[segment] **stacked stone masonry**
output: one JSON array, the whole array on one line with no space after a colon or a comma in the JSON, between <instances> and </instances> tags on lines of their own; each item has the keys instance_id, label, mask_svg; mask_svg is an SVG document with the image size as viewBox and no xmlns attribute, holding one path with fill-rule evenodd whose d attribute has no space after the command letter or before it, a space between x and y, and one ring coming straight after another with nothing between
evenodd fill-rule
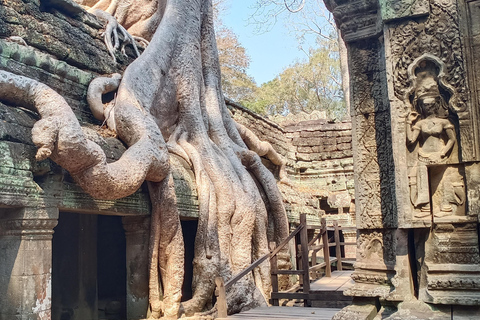
<instances>
[{"instance_id":1,"label":"stacked stone masonry","mask_svg":"<svg viewBox=\"0 0 480 320\"><path fill-rule=\"evenodd\" d=\"M86 273L96 274L96 267L85 260L96 261L96 215L121 216L126 239L127 279L127 316L130 320L145 317L148 304L147 264L150 203L146 185L142 186L135 194L115 201L95 199L84 193L64 170L50 160L37 162L35 158L36 148L31 139L31 129L39 115L20 106L0 102L0 256L6 257L0 264L0 319L51 319L53 308L64 308L55 315L67 316L73 310L84 319L98 317L98 301L91 297L99 292L87 292L87 286L97 281ZM103 44L102 23L69 0L54 1L18 0L0 1L0 69L35 79L51 87L66 99L80 122L84 133L103 148L110 162L118 159L125 150L125 146L94 119L86 101L87 88L92 79L104 74L121 73L133 59L131 48L127 47L128 58L117 54L117 63L113 62ZM231 112L236 119L274 147L287 161L287 171L291 183L280 185L292 226L298 223L299 213L308 213L310 223L318 224L321 217L326 214L330 224L335 218L345 225L352 225L354 220L353 166L350 123L329 123L323 120L280 126L230 102ZM52 233L62 215L78 222L73 234L79 234L72 246L83 246L64 268L84 268L83 279L65 279L72 285L71 281L85 281L85 284L71 290L80 295L78 306L70 305L52 306L52 280L52 249ZM171 159L179 210L182 220L188 221L198 216L198 202L193 172L187 163L172 154ZM262 159L275 174L277 169L266 159ZM65 231L56 228L58 235Z\"/></svg>"}]
</instances>

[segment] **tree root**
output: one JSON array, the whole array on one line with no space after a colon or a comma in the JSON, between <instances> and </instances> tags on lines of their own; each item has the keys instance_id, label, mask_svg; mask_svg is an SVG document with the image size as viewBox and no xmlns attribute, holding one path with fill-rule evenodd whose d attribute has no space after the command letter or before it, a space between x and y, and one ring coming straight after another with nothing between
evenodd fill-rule
<instances>
[{"instance_id":1,"label":"tree root","mask_svg":"<svg viewBox=\"0 0 480 320\"><path fill-rule=\"evenodd\" d=\"M265 156L275 165L279 166L279 177L281 182L288 182L288 179L286 171L286 162L282 156L275 151L271 144L265 141L261 141L253 132L244 126L238 123L235 123L238 131L244 142L245 142L249 149L255 152L260 156Z\"/></svg>"},{"instance_id":2,"label":"tree root","mask_svg":"<svg viewBox=\"0 0 480 320\"><path fill-rule=\"evenodd\" d=\"M87 95L87 101L94 117L100 121L104 121L111 130L116 131L115 119L113 109L115 105L115 100L111 103L104 104L102 101L102 95L117 90L120 84L121 79L121 75L116 73L109 77L99 77L92 80L88 88Z\"/></svg>"},{"instance_id":3,"label":"tree root","mask_svg":"<svg viewBox=\"0 0 480 320\"><path fill-rule=\"evenodd\" d=\"M152 134L149 129L153 126L149 117L143 117L143 124L137 123L140 134L132 142L130 147L117 162L107 164L105 153L98 145L86 139L78 122L70 107L62 97L49 87L34 80L4 71L0 71L0 89L2 100L28 108L39 113L42 118L34 124L32 131L32 140L38 148L36 159L40 161L49 157L68 171L79 185L92 196L103 199L114 199L130 195L138 189L145 179L153 181L162 181L169 169L168 154L162 137L158 134Z\"/></svg>"},{"instance_id":4,"label":"tree root","mask_svg":"<svg viewBox=\"0 0 480 320\"><path fill-rule=\"evenodd\" d=\"M116 62L115 52L120 48L120 52L126 57L125 49L126 45L130 44L133 48L137 57L140 56L137 46L135 42L135 38L121 25L117 21L111 14L99 9L90 9L89 12L94 15L98 18L106 22L105 30L103 34L104 38L104 41L108 51L114 62ZM123 38L121 43L119 37L119 32ZM143 43L147 42L142 37Z\"/></svg>"},{"instance_id":5,"label":"tree root","mask_svg":"<svg viewBox=\"0 0 480 320\"><path fill-rule=\"evenodd\" d=\"M173 178L171 173L167 178L158 183L150 182L148 183L152 204L152 218L156 225L151 225L154 241L150 243L150 250L151 254L150 265L150 293L149 297L152 309L152 316L157 317L161 314L167 319L177 319L179 316L179 311L184 271L184 243L180 224ZM158 281L153 281L158 279L158 272L159 270L163 285L163 301L160 301L159 294L161 290ZM154 258L158 256L158 260Z\"/></svg>"}]
</instances>

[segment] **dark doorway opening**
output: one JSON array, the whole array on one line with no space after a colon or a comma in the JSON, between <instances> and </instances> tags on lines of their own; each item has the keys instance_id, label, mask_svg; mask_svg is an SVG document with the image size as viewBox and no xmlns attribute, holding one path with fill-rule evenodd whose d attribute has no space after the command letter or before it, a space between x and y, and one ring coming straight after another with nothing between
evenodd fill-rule
<instances>
[{"instance_id":1,"label":"dark doorway opening","mask_svg":"<svg viewBox=\"0 0 480 320\"><path fill-rule=\"evenodd\" d=\"M118 320L126 320L126 242L121 217L113 216L106 216L60 212L58 224L55 228L52 243L52 320L95 320L99 319Z\"/></svg>"},{"instance_id":2,"label":"dark doorway opening","mask_svg":"<svg viewBox=\"0 0 480 320\"><path fill-rule=\"evenodd\" d=\"M83 319L94 320L98 319L97 302L97 286L96 282L97 274L97 216L65 212L60 212L57 226L55 227L52 242L52 320L78 320Z\"/></svg>"},{"instance_id":3,"label":"dark doorway opening","mask_svg":"<svg viewBox=\"0 0 480 320\"><path fill-rule=\"evenodd\" d=\"M97 237L98 241L97 254L97 275L99 313L100 319L117 320L122 320L126 319L126 281L127 277L126 272L126 240L121 218L118 216L111 216L99 215L98 220Z\"/></svg>"},{"instance_id":4,"label":"dark doorway opening","mask_svg":"<svg viewBox=\"0 0 480 320\"><path fill-rule=\"evenodd\" d=\"M193 265L194 251L195 239L197 231L198 225L198 220L182 220L181 223L182 231L184 240L185 254L185 269L184 267L185 274L184 281L182 289L182 301L188 300L192 298Z\"/></svg>"}]
</instances>

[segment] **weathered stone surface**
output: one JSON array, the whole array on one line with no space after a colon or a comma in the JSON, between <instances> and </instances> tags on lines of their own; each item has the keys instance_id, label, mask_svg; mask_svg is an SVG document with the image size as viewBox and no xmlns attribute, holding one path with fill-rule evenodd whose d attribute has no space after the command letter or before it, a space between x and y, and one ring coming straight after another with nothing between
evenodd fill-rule
<instances>
[{"instance_id":1,"label":"weathered stone surface","mask_svg":"<svg viewBox=\"0 0 480 320\"><path fill-rule=\"evenodd\" d=\"M278 125L230 101L230 109L236 121L243 124L272 144L276 150L287 159L287 170L292 186L279 184L286 203L290 221L298 221L299 213L308 213L311 223L319 223L319 219L326 209L329 210L328 225L332 225L333 220L341 221L342 226L354 226L353 212L348 212L355 199L353 181L353 166L351 128L351 122L328 122L325 117L314 120L295 122L287 118ZM323 209L319 202L324 200L327 206ZM339 209L343 211L345 207L345 214L338 214ZM275 117L276 121L281 119Z\"/></svg>"},{"instance_id":2,"label":"weathered stone surface","mask_svg":"<svg viewBox=\"0 0 480 320\"><path fill-rule=\"evenodd\" d=\"M92 151L93 157L104 152L107 164L114 162L127 152L126 146L107 132L92 116L86 104L87 85L100 74L122 71L130 59L119 57L120 63L115 65L106 51L100 37L100 23L68 1L14 1L0 2L0 62L2 84L10 88L32 88L56 99L47 105L24 104L38 110L43 122L53 119L55 124L67 122L58 134L59 140L51 141L62 145L56 159L65 158L62 164L81 185L77 170L64 166L69 162L75 164L82 161L70 148L78 137L90 148L92 141L101 148ZM44 211L51 208L80 215L83 221L91 221L93 225L86 224L82 239L88 242L88 252L95 257L95 240L89 233L96 234L94 223L95 217L80 214L101 214L125 216L124 225L128 230L130 222L144 219L151 212L150 201L154 201L165 222L178 223L178 216L163 218L175 204L182 219L199 218L202 189L197 190L199 171L194 174L192 170L192 157L186 160L179 156L170 156L173 180L168 186L151 184L151 188L171 192L176 202L158 206L160 199L150 199L143 185L136 193L118 200L98 200L86 194L61 167L48 160L35 161L36 148L32 142L30 130L39 120L39 114L17 108L29 95L23 96L17 101L11 92L2 92L9 104L0 104L0 149L1 155L0 206L5 207L30 207L38 210L12 223L2 211L2 230L27 230L35 218L50 221ZM292 184L281 185L286 191L285 201L289 209L290 222L295 223L300 213L309 212L309 223L318 224L323 209L344 214L338 216L351 223L347 211L353 208L352 155L349 137L350 123L308 122L291 132L302 139L295 145L284 128L237 107L234 112L243 114L244 122L261 137L272 144L277 152L286 157ZM148 265L146 261L138 261L138 253L147 258L146 233L127 231L128 277L134 281L127 287L130 300L129 311L139 316L145 316L140 310L147 302L145 294L145 279L136 277L147 274L134 269ZM251 250L245 255L234 253L252 245L251 239L240 242L249 231L247 216L233 217L233 230L227 230L227 234L233 233L232 260L250 256ZM28 283L29 297L23 297L21 291L28 287L18 287L11 291L16 301L12 306L21 304L24 298L27 307L35 303L33 294L48 296L48 287L52 281L46 276L40 279L35 272L32 279L41 284L41 289L35 290ZM161 223L162 237L175 239L175 245L166 251L177 258L183 255L177 235L180 229ZM170 288L165 282L176 281L184 271L180 260L166 268L163 257L158 268L172 273L169 277L162 274L165 287ZM90 306L81 306L80 318L96 318L96 299L91 296L82 301ZM102 183L93 178L82 184L83 188L92 188L113 199L115 190L102 187ZM48 317L51 308L46 300L32 312L22 309L21 316ZM302 153L311 155L305 167L297 166L301 145L310 137L315 136L315 144L306 145ZM203 273L214 264L202 254L196 264ZM266 180L273 182L269 189L264 185L265 196L272 192L275 182L267 171L259 181L264 184ZM251 262L226 264L229 273L238 271ZM165 125L162 121L147 123L153 129L149 137L158 138L158 125ZM165 294L166 298L177 299L174 303L165 303L175 313L178 308L179 296L177 291L175 297ZM4 276L2 284L12 280L15 285L23 285L22 278ZM92 269L84 274L88 283L94 283L96 271ZM280 195L269 199L269 214L274 205L282 202ZM39 260L42 275L49 266L49 262L36 255ZM141 93L150 99L153 95L150 82ZM124 119L134 119L139 108L132 108ZM275 231L289 229L277 218ZM67 107L58 114L48 108L60 105ZM240 181L250 181L250 187L256 187L248 172ZM266 159L257 160L256 165L262 161L275 172L275 167ZM244 164L236 159L237 171L245 171ZM217 250L216 244L209 241L206 250ZM125 124L125 128L135 134L136 126ZM16 39L6 39L10 36L23 37L27 45ZM319 170L315 169L325 158L330 160ZM326 181L318 191L314 181ZM267 290L269 275L267 271L264 275ZM127 145L131 135L124 135L123 139ZM227 171L222 171L215 178L223 178ZM146 162L151 159L150 154L140 160ZM169 128L161 128L162 132L170 134ZM38 82L46 84L54 90L41 86ZM145 224L140 223L139 229L145 230ZM2 299L2 306L10 303ZM52 128L47 125L42 132ZM141 105L148 111L149 105ZM215 187L224 190L222 184ZM257 198L263 207L259 193ZM170 238L169 232L177 233ZM186 60L178 63L183 66ZM247 198L248 206L252 199Z\"/></svg>"},{"instance_id":3,"label":"weathered stone surface","mask_svg":"<svg viewBox=\"0 0 480 320\"><path fill-rule=\"evenodd\" d=\"M332 320L372 320L377 314L377 309L374 303L370 304L362 301L362 303L357 303L353 305L348 306L343 309L332 318Z\"/></svg>"},{"instance_id":4,"label":"weathered stone surface","mask_svg":"<svg viewBox=\"0 0 480 320\"><path fill-rule=\"evenodd\" d=\"M453 0L441 1L332 1L326 0L326 4L333 14L344 39L347 43L352 93L352 129L356 187L357 226L359 230L356 270L353 275L356 283L348 293L356 297L377 297L376 303L382 306L377 319L446 319L454 317L453 305L479 305L478 279L479 275L478 228L478 185L479 181L478 152L478 87L478 35L480 31L477 19L478 1L466 2ZM477 308L465 308L465 317L475 318ZM357 319L366 319L368 314L358 315Z\"/></svg>"},{"instance_id":5,"label":"weathered stone surface","mask_svg":"<svg viewBox=\"0 0 480 320\"><path fill-rule=\"evenodd\" d=\"M83 69L88 69L101 74L115 72L117 69L103 43L99 28L103 25L97 22L97 28L88 25L77 19L65 15L59 12L57 6L45 5L44 10L40 10L39 3L16 1L9 1L2 4L2 10L0 14L0 38L6 38L12 36L21 36L28 45L50 54L60 60ZM126 62L126 59L119 56L120 61Z\"/></svg>"}]
</instances>

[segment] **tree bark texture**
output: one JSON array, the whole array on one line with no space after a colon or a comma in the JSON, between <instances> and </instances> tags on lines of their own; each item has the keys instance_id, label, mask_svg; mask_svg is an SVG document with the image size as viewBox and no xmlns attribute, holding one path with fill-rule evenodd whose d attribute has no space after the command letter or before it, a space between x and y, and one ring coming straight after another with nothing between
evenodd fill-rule
<instances>
[{"instance_id":1,"label":"tree bark texture","mask_svg":"<svg viewBox=\"0 0 480 320\"><path fill-rule=\"evenodd\" d=\"M120 11L111 11L133 33L150 39L150 43L141 56L128 67L118 85L118 76L92 83L89 99L96 117L102 117L98 98L104 90L103 86L118 87L115 103L107 108L112 115L108 123L129 148L117 162L107 164L105 155L98 145L86 139L75 116L65 100L50 88L33 80L0 70L0 98L36 111L42 116L32 130L33 142L39 147L37 159L51 158L68 171L81 187L94 197L106 199L120 198L135 192L147 179L152 203L150 247L150 296L151 318L177 318L182 314L191 315L205 310L213 296L216 277L221 276L226 280L246 267L254 260L268 252L269 240L279 242L288 236L288 223L282 198L273 175L263 165L257 152L268 157L277 165L284 166L284 162L271 148L233 121L226 107L220 85L220 71L214 32L211 0L154 0L156 10L140 14L137 23L124 22L136 16L128 10L138 10L118 0L109 2L111 7L122 8L125 21L118 17ZM183 274L184 247L169 160L169 152L182 156L193 168L197 185L199 201L198 231L195 244L193 299L180 303ZM270 265L265 263L226 292L230 313L258 304L258 296L268 298L270 291ZM275 239L266 239L269 221L274 223ZM153 29L153 36L146 36Z\"/></svg>"}]
</instances>

